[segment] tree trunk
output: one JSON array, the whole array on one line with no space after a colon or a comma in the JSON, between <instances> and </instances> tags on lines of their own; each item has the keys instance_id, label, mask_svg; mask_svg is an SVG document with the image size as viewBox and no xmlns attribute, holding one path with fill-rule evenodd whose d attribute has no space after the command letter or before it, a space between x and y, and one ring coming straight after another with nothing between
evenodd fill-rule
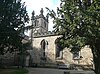
<instances>
[{"instance_id":1,"label":"tree trunk","mask_svg":"<svg viewBox=\"0 0 100 74\"><path fill-rule=\"evenodd\" d=\"M100 57L99 48L93 47L92 48L93 57L94 65L95 70L94 70L96 74L100 74Z\"/></svg>"},{"instance_id":2,"label":"tree trunk","mask_svg":"<svg viewBox=\"0 0 100 74\"><path fill-rule=\"evenodd\" d=\"M94 58L95 71L96 74L100 74L100 57L98 56Z\"/></svg>"}]
</instances>

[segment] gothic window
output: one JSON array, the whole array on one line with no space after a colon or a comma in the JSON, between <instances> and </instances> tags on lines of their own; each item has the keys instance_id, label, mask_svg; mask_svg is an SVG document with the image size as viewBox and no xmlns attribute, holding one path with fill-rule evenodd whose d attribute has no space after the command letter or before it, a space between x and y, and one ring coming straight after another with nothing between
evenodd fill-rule
<instances>
[{"instance_id":1,"label":"gothic window","mask_svg":"<svg viewBox=\"0 0 100 74\"><path fill-rule=\"evenodd\" d=\"M58 37L55 41L56 49L56 59L62 59L63 57L63 53L62 48L58 41L59 39Z\"/></svg>"},{"instance_id":2,"label":"gothic window","mask_svg":"<svg viewBox=\"0 0 100 74\"><path fill-rule=\"evenodd\" d=\"M46 51L48 47L48 43L44 38L41 42L41 46L42 52L42 57L45 57L46 56L45 51Z\"/></svg>"},{"instance_id":3,"label":"gothic window","mask_svg":"<svg viewBox=\"0 0 100 74\"><path fill-rule=\"evenodd\" d=\"M44 20L44 26L46 29L46 22Z\"/></svg>"},{"instance_id":4,"label":"gothic window","mask_svg":"<svg viewBox=\"0 0 100 74\"><path fill-rule=\"evenodd\" d=\"M41 19L41 26L43 26L43 19Z\"/></svg>"},{"instance_id":5,"label":"gothic window","mask_svg":"<svg viewBox=\"0 0 100 74\"><path fill-rule=\"evenodd\" d=\"M58 44L56 44L56 58L59 57L60 57L60 48Z\"/></svg>"},{"instance_id":6,"label":"gothic window","mask_svg":"<svg viewBox=\"0 0 100 74\"><path fill-rule=\"evenodd\" d=\"M45 57L45 42L44 38L41 42L41 46L42 52L43 55L41 56Z\"/></svg>"},{"instance_id":7,"label":"gothic window","mask_svg":"<svg viewBox=\"0 0 100 74\"><path fill-rule=\"evenodd\" d=\"M37 27L39 25L39 21L37 19L36 24Z\"/></svg>"},{"instance_id":8,"label":"gothic window","mask_svg":"<svg viewBox=\"0 0 100 74\"><path fill-rule=\"evenodd\" d=\"M34 22L34 26L36 26L36 19Z\"/></svg>"}]
</instances>

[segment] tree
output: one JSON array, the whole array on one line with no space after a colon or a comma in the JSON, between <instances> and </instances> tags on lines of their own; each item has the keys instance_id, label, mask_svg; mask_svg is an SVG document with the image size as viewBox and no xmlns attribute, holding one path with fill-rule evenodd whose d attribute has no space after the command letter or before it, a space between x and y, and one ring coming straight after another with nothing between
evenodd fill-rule
<instances>
[{"instance_id":1,"label":"tree","mask_svg":"<svg viewBox=\"0 0 100 74\"><path fill-rule=\"evenodd\" d=\"M63 46L63 48L67 46L67 47L72 49L72 51L76 50L75 51L80 49L81 48L86 45L89 45L91 49L93 54L93 58L95 67L95 72L96 74L100 74L100 63L99 65L100 59L100 44L99 46L100 42L100 1L98 0L61 0L60 6L61 7L57 8L57 13L56 13L52 10L50 10L47 8L49 12L49 15L54 19L53 21L55 25L54 26L54 30L57 34L61 34L64 36L57 42L63 43L62 48Z\"/></svg>"},{"instance_id":2,"label":"tree","mask_svg":"<svg viewBox=\"0 0 100 74\"><path fill-rule=\"evenodd\" d=\"M26 10L26 8L25 3L21 3L21 0L0 0L0 54L3 54L7 52L7 51L11 52L15 50L13 49L21 50L22 44L22 36L24 33L26 25L27 24L29 19L28 14Z\"/></svg>"}]
</instances>

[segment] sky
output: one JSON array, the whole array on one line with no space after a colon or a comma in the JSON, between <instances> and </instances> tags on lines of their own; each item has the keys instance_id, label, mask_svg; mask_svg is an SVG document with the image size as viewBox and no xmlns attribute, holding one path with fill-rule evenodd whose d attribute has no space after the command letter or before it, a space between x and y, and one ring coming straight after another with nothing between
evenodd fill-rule
<instances>
[{"instance_id":1,"label":"sky","mask_svg":"<svg viewBox=\"0 0 100 74\"><path fill-rule=\"evenodd\" d=\"M26 3L25 4L27 8L26 8L30 17L31 17L31 14L33 10L35 11L35 15L39 15L40 13L41 8L43 8L44 12L44 16L45 15L47 14L47 10L44 8L47 7L50 9L53 9L55 12L58 6L59 8L60 2L60 0L23 0L21 1ZM53 29L54 23L53 25L52 20L53 19L49 18L49 31L52 31Z\"/></svg>"}]
</instances>

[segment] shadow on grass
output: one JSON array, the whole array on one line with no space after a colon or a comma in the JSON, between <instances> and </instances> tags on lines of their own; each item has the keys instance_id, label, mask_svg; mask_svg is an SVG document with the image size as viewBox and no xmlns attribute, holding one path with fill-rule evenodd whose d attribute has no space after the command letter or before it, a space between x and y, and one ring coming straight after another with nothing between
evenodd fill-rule
<instances>
[{"instance_id":1,"label":"shadow on grass","mask_svg":"<svg viewBox=\"0 0 100 74\"><path fill-rule=\"evenodd\" d=\"M24 74L28 73L28 70L23 68L18 68L20 69L0 69L0 74Z\"/></svg>"}]
</instances>

